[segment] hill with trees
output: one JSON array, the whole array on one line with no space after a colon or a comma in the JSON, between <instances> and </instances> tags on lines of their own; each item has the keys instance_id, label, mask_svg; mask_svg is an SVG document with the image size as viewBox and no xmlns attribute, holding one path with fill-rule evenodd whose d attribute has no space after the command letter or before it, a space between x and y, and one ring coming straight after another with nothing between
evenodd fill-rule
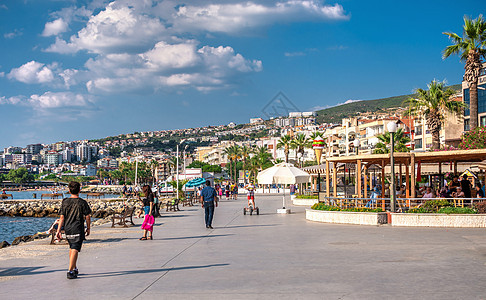
<instances>
[{"instance_id":1,"label":"hill with trees","mask_svg":"<svg viewBox=\"0 0 486 300\"><path fill-rule=\"evenodd\" d=\"M404 107L404 102L410 97L414 96L414 94L410 94L406 95L396 96L372 100L366 100L353 102L332 107L317 111L317 121L319 124L324 123L340 123L343 118L353 117L359 114L368 112L372 113L377 112L385 112L388 110L393 108ZM461 90L461 84L449 86L453 89L459 91Z\"/></svg>"}]
</instances>

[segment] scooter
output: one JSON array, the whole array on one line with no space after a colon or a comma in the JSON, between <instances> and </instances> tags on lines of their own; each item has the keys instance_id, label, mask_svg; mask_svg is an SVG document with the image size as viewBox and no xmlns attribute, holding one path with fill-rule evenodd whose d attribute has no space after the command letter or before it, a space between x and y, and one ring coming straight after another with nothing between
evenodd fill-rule
<instances>
[{"instance_id":1,"label":"scooter","mask_svg":"<svg viewBox=\"0 0 486 300\"><path fill-rule=\"evenodd\" d=\"M245 216L248 212L251 216L253 213L254 211L258 216L259 214L259 209L258 207L254 208L253 207L251 204L249 206L244 208L243 211L243 213Z\"/></svg>"}]
</instances>

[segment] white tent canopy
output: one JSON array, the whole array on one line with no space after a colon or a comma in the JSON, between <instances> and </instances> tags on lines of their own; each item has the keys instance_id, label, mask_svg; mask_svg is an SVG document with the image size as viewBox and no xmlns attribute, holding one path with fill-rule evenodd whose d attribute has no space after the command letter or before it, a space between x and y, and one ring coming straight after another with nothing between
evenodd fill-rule
<instances>
[{"instance_id":1,"label":"white tent canopy","mask_svg":"<svg viewBox=\"0 0 486 300\"><path fill-rule=\"evenodd\" d=\"M307 183L310 179L310 175L306 172L296 167L289 163L280 163L258 173L257 180L259 184L288 184Z\"/></svg>"},{"instance_id":2,"label":"white tent canopy","mask_svg":"<svg viewBox=\"0 0 486 300\"><path fill-rule=\"evenodd\" d=\"M257 180L259 184L290 184L307 183L310 179L310 175L306 172L300 169L295 167L291 164L284 162L262 171L257 175ZM285 190L284 188L283 201L283 210L277 210L277 212L286 213L290 213L290 209L285 209Z\"/></svg>"}]
</instances>

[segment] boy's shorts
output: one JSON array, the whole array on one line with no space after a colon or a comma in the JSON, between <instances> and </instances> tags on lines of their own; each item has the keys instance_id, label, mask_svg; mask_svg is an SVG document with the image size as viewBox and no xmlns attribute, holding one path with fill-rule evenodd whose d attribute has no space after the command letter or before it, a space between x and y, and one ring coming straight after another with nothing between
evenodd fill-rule
<instances>
[{"instance_id":1,"label":"boy's shorts","mask_svg":"<svg viewBox=\"0 0 486 300\"><path fill-rule=\"evenodd\" d=\"M67 237L67 240L70 247L70 249L74 249L78 251L79 253L81 250L82 245L84 238L84 236L77 235L77 236L70 238L71 237Z\"/></svg>"}]
</instances>

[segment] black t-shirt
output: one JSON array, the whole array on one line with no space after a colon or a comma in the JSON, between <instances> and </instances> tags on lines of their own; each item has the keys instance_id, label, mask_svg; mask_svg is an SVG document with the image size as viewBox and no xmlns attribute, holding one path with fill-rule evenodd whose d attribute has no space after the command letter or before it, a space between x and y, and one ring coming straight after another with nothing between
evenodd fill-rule
<instances>
[{"instance_id":1,"label":"black t-shirt","mask_svg":"<svg viewBox=\"0 0 486 300\"><path fill-rule=\"evenodd\" d=\"M92 213L91 209L86 201L81 198L64 198L61 205L60 215L64 215L64 229L67 235L80 235L84 237L84 225L85 217Z\"/></svg>"},{"instance_id":2,"label":"black t-shirt","mask_svg":"<svg viewBox=\"0 0 486 300\"><path fill-rule=\"evenodd\" d=\"M151 205L149 204L154 202L154 196L153 194L149 194L149 196L143 199L142 202L143 202L143 206L149 206Z\"/></svg>"},{"instance_id":3,"label":"black t-shirt","mask_svg":"<svg viewBox=\"0 0 486 300\"><path fill-rule=\"evenodd\" d=\"M462 190L464 193L466 198L470 198L471 196L471 184L469 180L465 179L464 179L460 181L460 183Z\"/></svg>"}]
</instances>

